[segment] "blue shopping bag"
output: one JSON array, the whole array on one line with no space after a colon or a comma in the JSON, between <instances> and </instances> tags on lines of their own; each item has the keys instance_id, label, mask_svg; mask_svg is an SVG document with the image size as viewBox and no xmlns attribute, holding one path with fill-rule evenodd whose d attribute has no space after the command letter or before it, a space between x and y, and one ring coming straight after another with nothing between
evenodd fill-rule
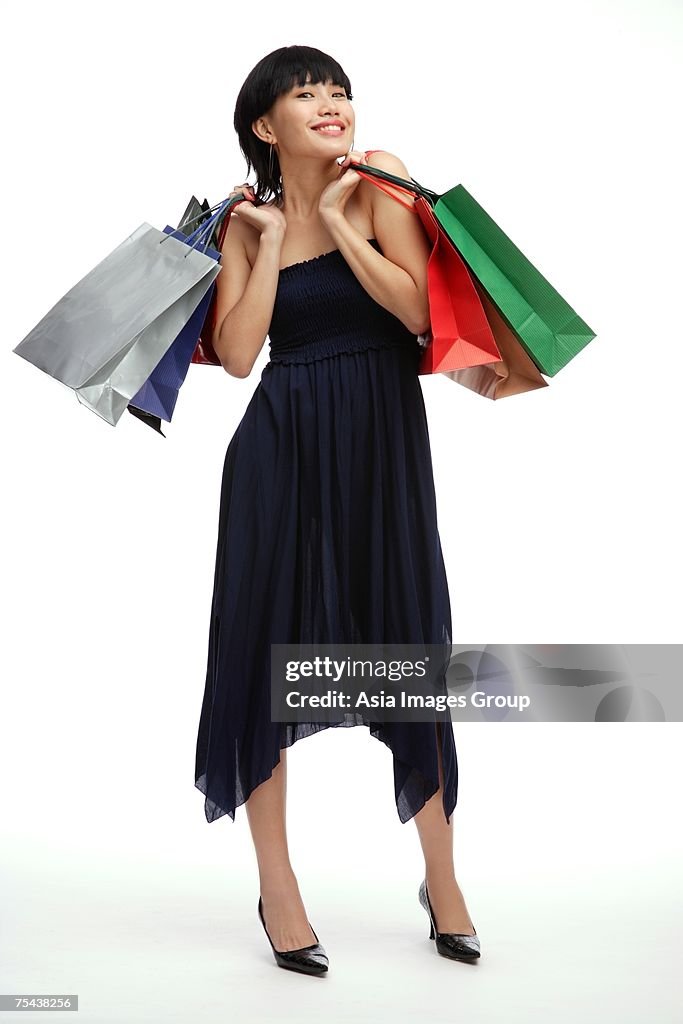
<instances>
[{"instance_id":1,"label":"blue shopping bag","mask_svg":"<svg viewBox=\"0 0 683 1024\"><path fill-rule=\"evenodd\" d=\"M127 410L165 436L161 430L161 420L171 422L180 389L186 378L193 355L203 328L215 289L215 282L212 282L190 319L142 386L129 403ZM163 229L166 234L173 234L191 246L196 246L204 253L217 261L221 260L221 253L208 244L219 221L229 215L231 207L243 197L239 195L219 204L216 213L209 217L189 235L184 236L181 230L192 221L182 222L178 229L167 226ZM203 211L195 220L207 215Z\"/></svg>"}]
</instances>

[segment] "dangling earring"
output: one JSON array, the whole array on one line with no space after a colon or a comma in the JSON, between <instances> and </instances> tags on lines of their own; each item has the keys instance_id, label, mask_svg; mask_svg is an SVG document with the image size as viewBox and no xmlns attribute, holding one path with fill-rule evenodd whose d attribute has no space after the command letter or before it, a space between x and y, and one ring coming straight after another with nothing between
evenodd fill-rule
<instances>
[{"instance_id":1,"label":"dangling earring","mask_svg":"<svg viewBox=\"0 0 683 1024\"><path fill-rule=\"evenodd\" d=\"M272 142L270 145L269 160L269 179L272 183L273 177L273 157L274 145ZM279 201L282 201L284 194L283 188L279 188L275 187L274 194L279 197ZM281 180L281 174L280 177Z\"/></svg>"}]
</instances>

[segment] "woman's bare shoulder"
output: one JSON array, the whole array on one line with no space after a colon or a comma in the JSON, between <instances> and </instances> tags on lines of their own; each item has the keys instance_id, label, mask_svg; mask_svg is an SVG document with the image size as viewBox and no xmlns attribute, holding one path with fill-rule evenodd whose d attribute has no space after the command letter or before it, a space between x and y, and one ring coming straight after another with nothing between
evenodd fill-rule
<instances>
[{"instance_id":1,"label":"woman's bare shoulder","mask_svg":"<svg viewBox=\"0 0 683 1024\"><path fill-rule=\"evenodd\" d=\"M407 167L401 158L397 155L388 151L376 150L368 154L367 159L368 165L409 181L411 176ZM412 196L400 188L393 188L387 181L382 181L381 188L373 181L363 178L364 190L374 200L378 195L387 194L384 190L388 190L390 194L401 199L407 204L412 204ZM376 205L373 201L373 210Z\"/></svg>"}]
</instances>

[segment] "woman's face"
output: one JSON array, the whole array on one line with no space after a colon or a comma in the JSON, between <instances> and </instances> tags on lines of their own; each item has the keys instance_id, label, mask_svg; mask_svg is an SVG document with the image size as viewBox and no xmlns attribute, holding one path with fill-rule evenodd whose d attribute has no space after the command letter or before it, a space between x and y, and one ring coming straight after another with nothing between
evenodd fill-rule
<instances>
[{"instance_id":1,"label":"woman's face","mask_svg":"<svg viewBox=\"0 0 683 1024\"><path fill-rule=\"evenodd\" d=\"M311 84L309 75L306 85L294 87L277 99L268 115L263 120L273 133L265 138L269 143L275 138L278 157L284 151L291 155L333 157L346 154L352 147L355 128L355 117L353 108L344 88L331 82ZM321 129L316 126L329 123L330 128Z\"/></svg>"}]
</instances>

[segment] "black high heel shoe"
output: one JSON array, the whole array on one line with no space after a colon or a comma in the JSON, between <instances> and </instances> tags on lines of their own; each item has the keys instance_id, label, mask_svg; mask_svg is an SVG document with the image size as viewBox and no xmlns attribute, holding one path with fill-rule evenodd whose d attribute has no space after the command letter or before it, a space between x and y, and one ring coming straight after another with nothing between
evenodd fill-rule
<instances>
[{"instance_id":1,"label":"black high heel shoe","mask_svg":"<svg viewBox=\"0 0 683 1024\"><path fill-rule=\"evenodd\" d=\"M329 962L323 946L319 943L317 935L311 925L312 931L316 938L316 943L297 949L289 951L280 951L276 950L268 933L262 911L262 898L259 896L258 913L271 946L277 964L281 967L309 974L322 975L328 971Z\"/></svg>"},{"instance_id":2,"label":"black high heel shoe","mask_svg":"<svg viewBox=\"0 0 683 1024\"><path fill-rule=\"evenodd\" d=\"M440 933L437 928L436 922L428 895L426 881L424 879L419 888L419 901L427 912L430 919L430 939L436 938L436 948L440 955L459 960L474 960L480 957L480 941L474 928L474 935L455 933Z\"/></svg>"}]
</instances>

